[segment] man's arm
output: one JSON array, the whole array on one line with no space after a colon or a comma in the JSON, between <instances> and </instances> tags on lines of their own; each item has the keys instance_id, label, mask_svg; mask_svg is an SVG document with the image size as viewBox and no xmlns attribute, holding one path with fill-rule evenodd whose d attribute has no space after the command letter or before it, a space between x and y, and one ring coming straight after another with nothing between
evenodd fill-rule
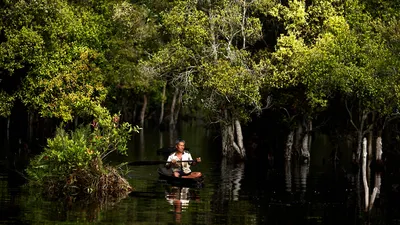
<instances>
[{"instance_id":1,"label":"man's arm","mask_svg":"<svg viewBox=\"0 0 400 225\"><path fill-rule=\"evenodd\" d=\"M192 160L193 161L193 159L190 153L188 153L189 155L188 156L188 160ZM194 161L195 162L189 162L189 164L194 166L195 164L196 166L196 162Z\"/></svg>"},{"instance_id":2,"label":"man's arm","mask_svg":"<svg viewBox=\"0 0 400 225\"><path fill-rule=\"evenodd\" d=\"M169 169L170 168L173 166L176 166L176 161L177 160L173 159L173 155L172 154L168 157L167 161L168 161L165 165L165 167ZM169 163L170 162L172 163Z\"/></svg>"}]
</instances>

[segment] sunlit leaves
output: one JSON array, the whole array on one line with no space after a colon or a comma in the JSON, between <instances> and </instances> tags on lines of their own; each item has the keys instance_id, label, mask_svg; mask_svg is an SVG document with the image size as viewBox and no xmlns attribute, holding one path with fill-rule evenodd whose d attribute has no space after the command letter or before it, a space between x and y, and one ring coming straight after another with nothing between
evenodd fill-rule
<instances>
[{"instance_id":1,"label":"sunlit leaves","mask_svg":"<svg viewBox=\"0 0 400 225\"><path fill-rule=\"evenodd\" d=\"M266 79L268 83L271 87L284 88L297 85L300 80L297 77L299 73L299 68L304 62L302 61L305 53L308 50L304 43L301 39L298 39L292 34L287 36L283 36L278 40L277 49L272 55L272 62L274 66L272 75Z\"/></svg>"},{"instance_id":2,"label":"sunlit leaves","mask_svg":"<svg viewBox=\"0 0 400 225\"><path fill-rule=\"evenodd\" d=\"M101 72L95 63L99 54L89 49L83 48L76 51L78 57L72 64L51 74L47 77L28 77L26 81L22 95L22 99L25 104L30 104L38 110L43 117L52 117L61 118L65 121L71 121L75 116L82 115L91 115L91 111L94 106L101 104L104 100L107 92L103 86Z\"/></svg>"},{"instance_id":3,"label":"sunlit leaves","mask_svg":"<svg viewBox=\"0 0 400 225\"><path fill-rule=\"evenodd\" d=\"M203 75L205 79L203 86L212 90L219 96L220 105L235 105L239 110L239 106L252 105L252 107L257 107L260 100L260 92L259 94L260 81L258 77L254 75L251 71L240 65L232 65L228 60L219 60L215 63L209 64L205 64L204 67Z\"/></svg>"},{"instance_id":4,"label":"sunlit leaves","mask_svg":"<svg viewBox=\"0 0 400 225\"><path fill-rule=\"evenodd\" d=\"M208 26L208 18L206 14L202 11L196 9L196 3L193 1L177 1L175 6L169 11L162 14L162 23L166 30L173 39L178 39L180 43L195 50L199 47L204 47L209 39Z\"/></svg>"},{"instance_id":5,"label":"sunlit leaves","mask_svg":"<svg viewBox=\"0 0 400 225\"><path fill-rule=\"evenodd\" d=\"M0 67L12 74L15 70L19 69L24 68L26 64L36 65L43 62L41 58L43 54L44 41L40 34L36 31L30 28L24 26L17 32L10 30L6 29L5 34L8 42L2 42L0 45Z\"/></svg>"}]
</instances>

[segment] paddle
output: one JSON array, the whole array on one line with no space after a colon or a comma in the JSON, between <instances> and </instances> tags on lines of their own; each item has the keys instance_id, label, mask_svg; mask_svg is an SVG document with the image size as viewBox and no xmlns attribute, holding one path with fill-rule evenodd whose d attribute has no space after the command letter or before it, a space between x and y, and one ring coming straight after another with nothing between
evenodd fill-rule
<instances>
[{"instance_id":1,"label":"paddle","mask_svg":"<svg viewBox=\"0 0 400 225\"><path fill-rule=\"evenodd\" d=\"M134 166L141 165L155 165L159 164L170 163L170 161L166 161L157 160L153 161L143 161L129 162L128 165L136 165ZM177 163L182 162L196 162L196 160L184 160L180 161L177 161Z\"/></svg>"}]
</instances>

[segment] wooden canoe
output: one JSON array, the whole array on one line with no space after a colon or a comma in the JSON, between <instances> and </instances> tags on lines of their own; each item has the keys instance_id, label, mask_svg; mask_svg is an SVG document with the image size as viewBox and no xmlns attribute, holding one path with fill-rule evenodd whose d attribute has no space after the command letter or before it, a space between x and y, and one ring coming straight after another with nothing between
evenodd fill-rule
<instances>
[{"instance_id":1,"label":"wooden canoe","mask_svg":"<svg viewBox=\"0 0 400 225\"><path fill-rule=\"evenodd\" d=\"M197 178L180 178L174 177L171 169L168 169L164 166L162 166L158 168L159 180L175 186L186 187L194 187L196 188L203 187L204 183L204 176Z\"/></svg>"}]
</instances>

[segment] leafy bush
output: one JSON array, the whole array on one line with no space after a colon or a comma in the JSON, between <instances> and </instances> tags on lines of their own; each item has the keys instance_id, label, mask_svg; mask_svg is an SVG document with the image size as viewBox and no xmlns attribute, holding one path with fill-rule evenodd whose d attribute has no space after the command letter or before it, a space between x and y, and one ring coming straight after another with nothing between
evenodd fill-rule
<instances>
[{"instance_id":1,"label":"leafy bush","mask_svg":"<svg viewBox=\"0 0 400 225\"><path fill-rule=\"evenodd\" d=\"M42 153L33 159L27 169L27 173L33 183L42 184L50 183L55 184L61 182L71 183L73 178L71 175L78 171L88 171L97 173L101 175L107 173L103 166L102 160L110 153L116 151L122 154L126 155L127 147L127 143L131 136L132 131L138 132L138 127L131 127L129 123L119 123L119 115L112 116L105 112L99 119L95 119L90 125L82 126L73 131L69 132L65 131L61 126L57 128L55 137L48 140L47 146Z\"/></svg>"}]
</instances>

